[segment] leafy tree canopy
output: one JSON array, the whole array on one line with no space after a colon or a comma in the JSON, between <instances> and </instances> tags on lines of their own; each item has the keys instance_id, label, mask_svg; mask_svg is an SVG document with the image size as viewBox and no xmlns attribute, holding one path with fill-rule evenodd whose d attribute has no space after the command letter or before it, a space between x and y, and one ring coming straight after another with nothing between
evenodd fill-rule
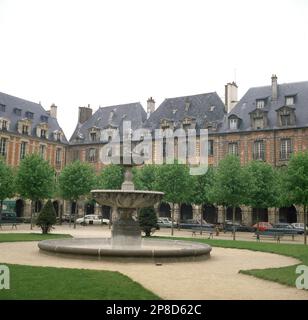
<instances>
[{"instance_id":1,"label":"leafy tree canopy","mask_svg":"<svg viewBox=\"0 0 308 320\"><path fill-rule=\"evenodd\" d=\"M98 178L98 188L105 189L121 189L121 186L123 182L124 176L124 171L122 166L118 165L111 164L103 168Z\"/></svg>"},{"instance_id":2,"label":"leafy tree canopy","mask_svg":"<svg viewBox=\"0 0 308 320\"><path fill-rule=\"evenodd\" d=\"M15 178L13 169L9 166L1 159L0 160L0 201L9 198L13 197L15 192Z\"/></svg>"},{"instance_id":3,"label":"leafy tree canopy","mask_svg":"<svg viewBox=\"0 0 308 320\"><path fill-rule=\"evenodd\" d=\"M157 176L157 166L153 165L144 165L143 167L139 168L134 168L133 172L134 176L134 180L135 188L139 190L155 190L157 182L156 180Z\"/></svg>"},{"instance_id":4,"label":"leafy tree canopy","mask_svg":"<svg viewBox=\"0 0 308 320\"><path fill-rule=\"evenodd\" d=\"M84 163L79 161L74 161L76 162L71 163L64 168L61 173L59 177L59 187L61 191L61 195L66 199L71 200L78 200L80 196L85 196L89 194L92 188L96 185L97 181L96 176L94 170L88 163Z\"/></svg>"},{"instance_id":5,"label":"leafy tree canopy","mask_svg":"<svg viewBox=\"0 0 308 320\"><path fill-rule=\"evenodd\" d=\"M47 161L43 160L38 154L30 154L25 157L21 162L18 171L16 179L16 183L17 191L20 195L22 197L26 199L35 200L44 199L52 197L54 189L54 171Z\"/></svg>"}]
</instances>

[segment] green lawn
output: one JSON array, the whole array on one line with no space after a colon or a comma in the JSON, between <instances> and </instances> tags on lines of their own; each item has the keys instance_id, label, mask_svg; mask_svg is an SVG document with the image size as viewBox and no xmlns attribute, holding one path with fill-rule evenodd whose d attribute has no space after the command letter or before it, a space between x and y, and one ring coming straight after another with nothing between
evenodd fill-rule
<instances>
[{"instance_id":1,"label":"green lawn","mask_svg":"<svg viewBox=\"0 0 308 320\"><path fill-rule=\"evenodd\" d=\"M45 235L37 233L1 233L1 230L0 233L0 242L8 242L27 241L39 241L47 239L69 238L72 236L68 234L49 234Z\"/></svg>"},{"instance_id":2,"label":"green lawn","mask_svg":"<svg viewBox=\"0 0 308 320\"><path fill-rule=\"evenodd\" d=\"M175 238L168 237L168 239L181 240L198 241L196 242L206 243L214 247L232 248L273 253L293 257L301 261L300 265L301 264L308 265L308 246L303 245L299 244L283 244L259 242L226 240L204 239L183 238L173 237ZM258 269L248 270L241 270L240 273L250 275L264 279L295 287L295 281L298 276L295 272L297 264L292 266L277 268ZM165 236L160 238L166 238Z\"/></svg>"},{"instance_id":3,"label":"green lawn","mask_svg":"<svg viewBox=\"0 0 308 320\"><path fill-rule=\"evenodd\" d=\"M58 268L48 267L38 267L6 264L10 270L10 290L0 290L0 300L7 299L37 299L41 300L50 299L61 299L65 300L74 299L96 299L107 300L111 299L120 300L127 300L134 299L138 300L155 299L159 299L159 297L132 280L128 277L118 272L77 269Z\"/></svg>"}]
</instances>

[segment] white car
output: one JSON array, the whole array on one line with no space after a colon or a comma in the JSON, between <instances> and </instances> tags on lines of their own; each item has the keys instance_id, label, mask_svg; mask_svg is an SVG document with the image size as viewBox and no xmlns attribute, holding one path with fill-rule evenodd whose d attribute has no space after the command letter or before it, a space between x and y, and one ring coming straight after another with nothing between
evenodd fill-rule
<instances>
[{"instance_id":1,"label":"white car","mask_svg":"<svg viewBox=\"0 0 308 320\"><path fill-rule=\"evenodd\" d=\"M102 216L94 215L85 215L85 216L76 220L76 223L81 224L88 224L92 225L109 224L111 220L103 218Z\"/></svg>"}]
</instances>

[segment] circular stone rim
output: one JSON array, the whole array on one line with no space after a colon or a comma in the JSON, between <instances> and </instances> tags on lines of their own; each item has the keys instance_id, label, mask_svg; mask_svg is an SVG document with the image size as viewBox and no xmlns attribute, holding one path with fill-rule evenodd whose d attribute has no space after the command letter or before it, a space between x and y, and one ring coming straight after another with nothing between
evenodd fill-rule
<instances>
[{"instance_id":1,"label":"circular stone rim","mask_svg":"<svg viewBox=\"0 0 308 320\"><path fill-rule=\"evenodd\" d=\"M91 190L91 193L126 193L146 194L151 194L164 195L164 192L157 191L143 190L129 190L117 189L119 190L111 189L98 189L94 190Z\"/></svg>"},{"instance_id":2,"label":"circular stone rim","mask_svg":"<svg viewBox=\"0 0 308 320\"><path fill-rule=\"evenodd\" d=\"M72 239L59 239L43 240L38 243L38 247L42 250L54 253L93 256L100 258L109 257L134 258L138 257L151 258L170 258L193 257L206 256L210 255L212 248L210 245L206 244L193 242L189 241L175 240L147 239L143 239L142 241L148 244L170 246L168 249L160 250L159 247L157 249L149 248L145 248L139 249L126 247L126 248L102 248L92 248L67 246L73 242L77 244L85 241L94 243L97 241L105 241L105 245L110 244L111 238L74 238Z\"/></svg>"}]
</instances>

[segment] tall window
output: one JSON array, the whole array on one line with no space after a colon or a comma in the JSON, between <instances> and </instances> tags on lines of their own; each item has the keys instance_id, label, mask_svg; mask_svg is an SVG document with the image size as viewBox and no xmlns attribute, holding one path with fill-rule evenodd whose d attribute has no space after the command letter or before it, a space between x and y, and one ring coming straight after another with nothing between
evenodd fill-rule
<instances>
[{"instance_id":1,"label":"tall window","mask_svg":"<svg viewBox=\"0 0 308 320\"><path fill-rule=\"evenodd\" d=\"M256 141L254 142L253 157L254 160L265 160L265 146L264 141L260 140L261 141Z\"/></svg>"},{"instance_id":2,"label":"tall window","mask_svg":"<svg viewBox=\"0 0 308 320\"><path fill-rule=\"evenodd\" d=\"M229 120L230 129L233 130L237 129L238 126L237 121L239 119L232 118L230 119Z\"/></svg>"},{"instance_id":3,"label":"tall window","mask_svg":"<svg viewBox=\"0 0 308 320\"><path fill-rule=\"evenodd\" d=\"M254 119L254 124L256 129L262 129L264 126L264 121L263 117L259 117Z\"/></svg>"},{"instance_id":4,"label":"tall window","mask_svg":"<svg viewBox=\"0 0 308 320\"><path fill-rule=\"evenodd\" d=\"M214 154L214 141L212 140L208 140L208 156L213 156Z\"/></svg>"},{"instance_id":5,"label":"tall window","mask_svg":"<svg viewBox=\"0 0 308 320\"><path fill-rule=\"evenodd\" d=\"M27 142L21 142L20 147L20 158L21 160L24 159L24 158L26 154Z\"/></svg>"},{"instance_id":6,"label":"tall window","mask_svg":"<svg viewBox=\"0 0 308 320\"><path fill-rule=\"evenodd\" d=\"M228 150L229 154L234 155L238 155L238 143L229 143L228 148Z\"/></svg>"},{"instance_id":7,"label":"tall window","mask_svg":"<svg viewBox=\"0 0 308 320\"><path fill-rule=\"evenodd\" d=\"M27 134L28 136L29 130L29 126L27 125L22 125L22 134Z\"/></svg>"},{"instance_id":8,"label":"tall window","mask_svg":"<svg viewBox=\"0 0 308 320\"><path fill-rule=\"evenodd\" d=\"M1 112L5 112L6 108L6 105L2 104L0 104L0 110Z\"/></svg>"},{"instance_id":9,"label":"tall window","mask_svg":"<svg viewBox=\"0 0 308 320\"><path fill-rule=\"evenodd\" d=\"M80 159L79 152L79 150L72 150L72 161L76 161Z\"/></svg>"},{"instance_id":10,"label":"tall window","mask_svg":"<svg viewBox=\"0 0 308 320\"><path fill-rule=\"evenodd\" d=\"M94 148L90 148L88 151L88 160L89 162L93 162L96 161L96 149Z\"/></svg>"},{"instance_id":11,"label":"tall window","mask_svg":"<svg viewBox=\"0 0 308 320\"><path fill-rule=\"evenodd\" d=\"M2 156L6 156L7 148L7 139L5 138L1 138L0 141L0 155Z\"/></svg>"},{"instance_id":12,"label":"tall window","mask_svg":"<svg viewBox=\"0 0 308 320\"><path fill-rule=\"evenodd\" d=\"M39 148L39 153L42 158L45 159L46 150L46 146L44 145L40 145Z\"/></svg>"},{"instance_id":13,"label":"tall window","mask_svg":"<svg viewBox=\"0 0 308 320\"><path fill-rule=\"evenodd\" d=\"M58 165L62 164L61 163L62 150L59 148L57 148L56 151L56 164Z\"/></svg>"},{"instance_id":14,"label":"tall window","mask_svg":"<svg viewBox=\"0 0 308 320\"><path fill-rule=\"evenodd\" d=\"M61 141L61 132L57 132L56 135L56 139L57 141Z\"/></svg>"},{"instance_id":15,"label":"tall window","mask_svg":"<svg viewBox=\"0 0 308 320\"><path fill-rule=\"evenodd\" d=\"M287 160L289 159L292 152L292 148L291 139L281 139L280 144L280 159L283 160Z\"/></svg>"}]
</instances>

